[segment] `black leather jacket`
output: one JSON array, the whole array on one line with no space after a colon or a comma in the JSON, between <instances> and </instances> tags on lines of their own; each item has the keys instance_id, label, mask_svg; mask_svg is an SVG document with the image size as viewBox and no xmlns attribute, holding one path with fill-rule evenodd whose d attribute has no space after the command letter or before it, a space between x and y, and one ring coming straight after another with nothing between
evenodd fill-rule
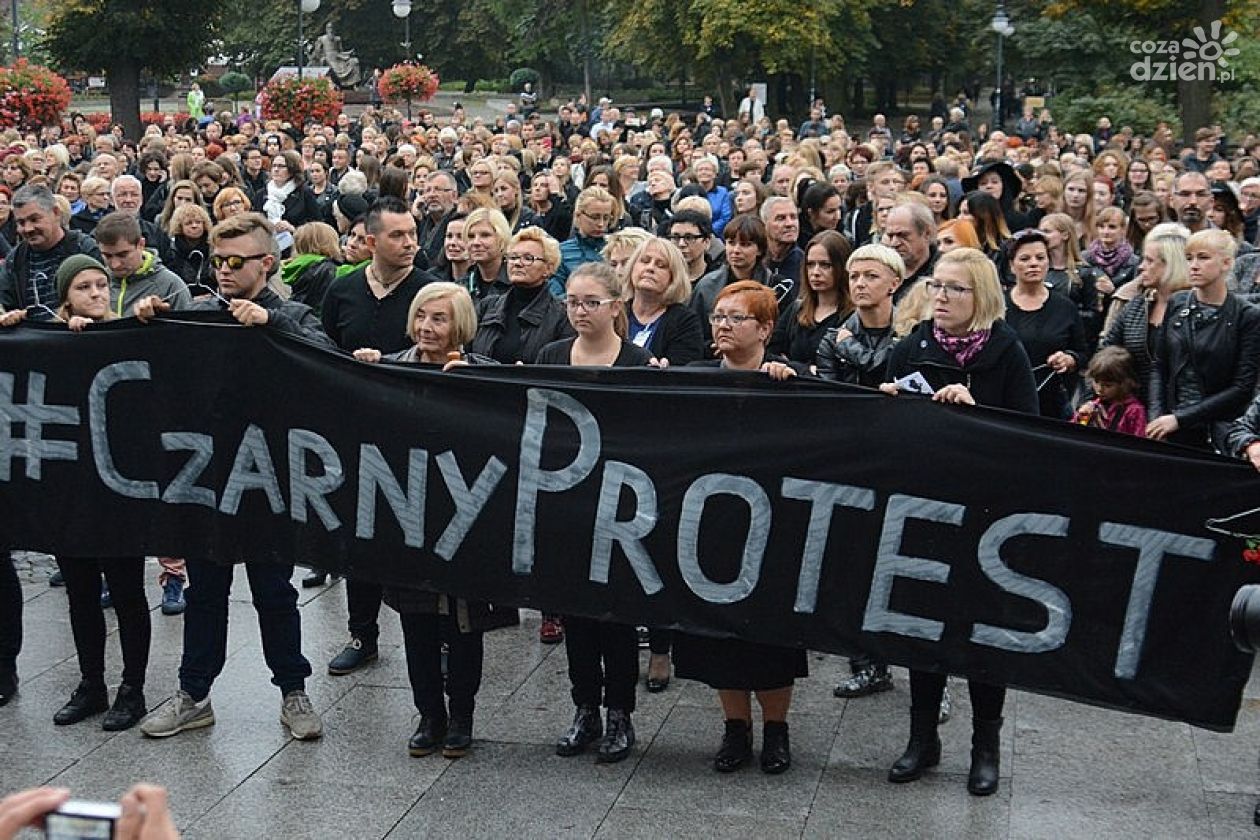
<instances>
[{"instance_id":1,"label":"black leather jacket","mask_svg":"<svg viewBox=\"0 0 1260 840\"><path fill-rule=\"evenodd\" d=\"M816 358L817 375L824 379L877 388L885 380L889 353L898 340L890 328L882 335L872 334L863 326L858 313L854 312L839 329L828 329L819 345ZM852 334L839 342L836 338L840 330L846 330Z\"/></svg>"},{"instance_id":2,"label":"black leather jacket","mask_svg":"<svg viewBox=\"0 0 1260 840\"><path fill-rule=\"evenodd\" d=\"M1177 293L1169 302L1160 346L1157 351L1150 382L1150 417L1173 413L1181 429L1174 439L1184 443L1201 445L1208 440L1224 452L1227 424L1243 413L1252 397L1260 370L1260 311L1231 292L1216 312L1205 317L1196 317L1198 305L1192 291ZM1197 377L1202 397L1197 403L1178 409L1177 377L1186 369L1192 369Z\"/></svg>"},{"instance_id":3,"label":"black leather jacket","mask_svg":"<svg viewBox=\"0 0 1260 840\"><path fill-rule=\"evenodd\" d=\"M518 317L520 329L520 360L528 364L534 361L542 347L552 342L574 335L564 305L545 289L519 311ZM493 358L495 348L505 329L510 292L485 298L478 303L479 321L478 331L466 348L469 352Z\"/></svg>"}]
</instances>

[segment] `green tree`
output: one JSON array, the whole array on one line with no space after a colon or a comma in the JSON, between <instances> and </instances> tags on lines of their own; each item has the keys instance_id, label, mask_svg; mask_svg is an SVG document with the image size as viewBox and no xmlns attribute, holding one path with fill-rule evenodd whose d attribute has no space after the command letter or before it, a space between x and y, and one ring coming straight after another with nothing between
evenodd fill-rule
<instances>
[{"instance_id":1,"label":"green tree","mask_svg":"<svg viewBox=\"0 0 1260 840\"><path fill-rule=\"evenodd\" d=\"M160 77L182 72L201 63L208 54L223 6L222 0L90 0L64 0L52 13L46 40L46 47L61 68L89 71L103 69L109 82L111 107L115 120L121 123L129 136L139 137L141 133L139 81L142 69Z\"/></svg>"},{"instance_id":2,"label":"green tree","mask_svg":"<svg viewBox=\"0 0 1260 840\"><path fill-rule=\"evenodd\" d=\"M231 68L248 76L256 84L265 83L279 66L294 63L296 56L296 6L294 2L260 3L255 0L225 0L216 52L227 58ZM311 33L311 22L307 21L305 35Z\"/></svg>"}]
</instances>

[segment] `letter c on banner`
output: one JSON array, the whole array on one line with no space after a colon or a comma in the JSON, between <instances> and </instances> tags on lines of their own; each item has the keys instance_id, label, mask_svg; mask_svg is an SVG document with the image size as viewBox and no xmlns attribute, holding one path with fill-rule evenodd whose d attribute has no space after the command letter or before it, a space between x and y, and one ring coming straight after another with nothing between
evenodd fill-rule
<instances>
[{"instance_id":1,"label":"letter c on banner","mask_svg":"<svg viewBox=\"0 0 1260 840\"><path fill-rule=\"evenodd\" d=\"M131 380L151 380L150 367L146 361L125 361L112 364L102 369L93 379L89 392L89 412L90 436L95 464L101 480L108 488L122 496L141 499L158 499L160 494L157 483L153 481L143 481L125 477L118 470L114 462L110 448L107 424L107 400L109 390L118 383Z\"/></svg>"},{"instance_id":2,"label":"letter c on banner","mask_svg":"<svg viewBox=\"0 0 1260 840\"><path fill-rule=\"evenodd\" d=\"M679 520L678 547L678 563L683 579L694 593L710 603L723 604L735 603L749 596L757 585L771 526L771 506L767 493L752 478L722 473L703 475L692 483L685 494ZM698 555L699 529L706 501L713 495L730 495L743 499L750 507L750 520L739 573L735 580L725 584L716 582L707 577L700 566Z\"/></svg>"}]
</instances>

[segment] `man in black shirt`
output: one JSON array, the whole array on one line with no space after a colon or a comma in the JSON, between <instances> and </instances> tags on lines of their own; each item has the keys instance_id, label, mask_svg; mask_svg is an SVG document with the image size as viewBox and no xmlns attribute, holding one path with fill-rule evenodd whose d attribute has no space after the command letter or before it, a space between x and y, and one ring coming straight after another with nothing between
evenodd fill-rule
<instances>
[{"instance_id":1,"label":"man in black shirt","mask_svg":"<svg viewBox=\"0 0 1260 840\"><path fill-rule=\"evenodd\" d=\"M387 354L405 350L409 343L406 320L412 299L420 288L438 278L413 264L419 245L416 222L405 202L395 197L383 197L370 206L366 216L367 245L372 254L371 262L337 280L331 285L323 303L322 318L325 331L337 346L348 352L363 348L372 348ZM382 591L380 585L348 578L346 584L351 639L345 648L329 664L329 674L344 675L353 672L378 656L378 617ZM315 573L303 582L304 587L323 583L323 573Z\"/></svg>"}]
</instances>

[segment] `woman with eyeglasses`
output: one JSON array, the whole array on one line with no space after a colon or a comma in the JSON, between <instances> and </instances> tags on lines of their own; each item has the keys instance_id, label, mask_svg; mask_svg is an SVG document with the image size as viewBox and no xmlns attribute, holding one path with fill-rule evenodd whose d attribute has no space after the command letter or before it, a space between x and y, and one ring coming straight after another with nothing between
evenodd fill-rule
<instances>
[{"instance_id":1,"label":"woman with eyeglasses","mask_svg":"<svg viewBox=\"0 0 1260 840\"><path fill-rule=\"evenodd\" d=\"M521 230L511 238L505 257L511 288L504 293L484 298L478 306L479 327L469 346L470 352L489 357L502 364L534 363L540 350L548 344L573 335L564 305L547 291L547 282L561 262L559 244L538 227L530 227ZM471 213L465 231L472 227Z\"/></svg>"},{"instance_id":2,"label":"woman with eyeglasses","mask_svg":"<svg viewBox=\"0 0 1260 840\"><path fill-rule=\"evenodd\" d=\"M571 694L576 710L572 725L556 744L557 756L575 756L596 745L596 763L615 763L627 758L636 740L631 718L635 705L638 676L638 636L635 626L566 614L563 619ZM626 338L628 326L625 303L626 285L618 272L606 263L587 263L577 268L569 278L564 302L569 323L576 335L544 346L535 358L537 364L594 367L645 367L653 359L650 352ZM606 708L606 722L600 723L600 703Z\"/></svg>"},{"instance_id":3,"label":"woman with eyeglasses","mask_svg":"<svg viewBox=\"0 0 1260 840\"><path fill-rule=\"evenodd\" d=\"M770 271L764 263L768 250L768 237L766 227L760 218L748 214L734 217L727 225L723 233L726 249L726 264L705 275L695 284L691 305L704 326L706 340L712 339L712 331L708 329L708 317L721 290L736 281L753 280L775 291L776 300L788 300L794 291L790 281Z\"/></svg>"},{"instance_id":4,"label":"woman with eyeglasses","mask_svg":"<svg viewBox=\"0 0 1260 840\"><path fill-rule=\"evenodd\" d=\"M265 189L255 195L254 210L263 213L279 232L293 233L299 225L322 220L322 213L314 194L307 185L300 154L294 151L288 151L275 155L271 160L270 177Z\"/></svg>"},{"instance_id":5,"label":"woman with eyeglasses","mask_svg":"<svg viewBox=\"0 0 1260 840\"><path fill-rule=\"evenodd\" d=\"M896 396L899 382L916 373L928 382L934 401L959 405L986 405L1035 415L1040 407L1031 365L1015 331L1001 319L1006 307L995 266L981 251L961 247L941 256L934 269L934 277L924 282L932 296L932 317L922 322L892 349L885 382L879 389ZM938 733L940 705L946 684L946 674L910 670L911 705L910 739L905 751L888 772L889 782L908 782L919 779L926 770L941 763L941 743ZM1000 733L1006 688L968 680L973 716L972 752L967 787L972 795L983 796L997 792L999 779Z\"/></svg>"},{"instance_id":6,"label":"woman with eyeglasses","mask_svg":"<svg viewBox=\"0 0 1260 840\"><path fill-rule=\"evenodd\" d=\"M216 222L220 222L235 216L251 212L250 200L245 190L238 187L225 187L216 194L213 203L213 214Z\"/></svg>"},{"instance_id":7,"label":"woman with eyeglasses","mask_svg":"<svg viewBox=\"0 0 1260 840\"><path fill-rule=\"evenodd\" d=\"M1046 281L1050 260L1047 236L1036 229L1027 229L1016 234L1008 244L1008 260L1016 281L1008 296L1005 317L1007 323L1016 333L1037 374L1040 414L1045 417L1067 420L1072 416L1070 400L1076 384L1076 373L1089 358L1080 310L1068 296L1052 292Z\"/></svg>"},{"instance_id":8,"label":"woman with eyeglasses","mask_svg":"<svg viewBox=\"0 0 1260 840\"><path fill-rule=\"evenodd\" d=\"M677 632L674 641L674 663L678 677L697 680L717 690L725 722L723 738L714 759L714 769L723 773L734 772L750 762L753 754L752 701L754 694L762 711L763 731L760 765L763 773L776 774L786 771L791 764L787 717L790 709L794 680L808 676L808 664L804 650L733 639L713 639ZM767 345L779 313L774 291L755 281L742 280L723 287L706 317L711 325L719 358L694 362L692 366L713 367L729 371L761 371L776 380L785 380L804 370L768 353ZM724 233L730 237L730 225Z\"/></svg>"}]
</instances>

